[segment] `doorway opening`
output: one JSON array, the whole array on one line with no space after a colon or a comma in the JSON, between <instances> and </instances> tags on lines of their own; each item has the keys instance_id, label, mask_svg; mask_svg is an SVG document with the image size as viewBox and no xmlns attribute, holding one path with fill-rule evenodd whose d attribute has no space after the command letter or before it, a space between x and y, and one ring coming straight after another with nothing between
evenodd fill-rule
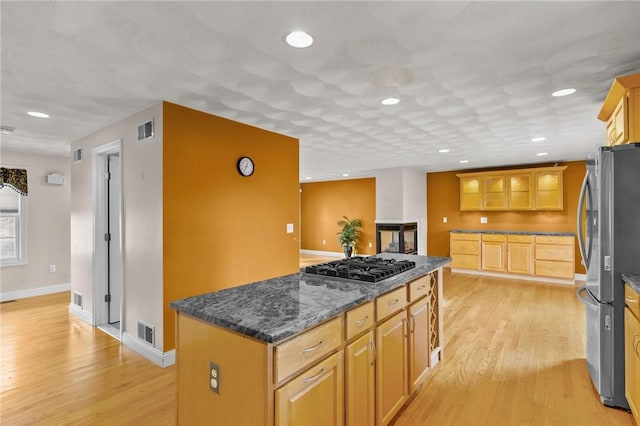
<instances>
[{"instance_id":1,"label":"doorway opening","mask_svg":"<svg viewBox=\"0 0 640 426\"><path fill-rule=\"evenodd\" d=\"M94 187L94 271L93 275L94 309L94 324L100 329L121 341L123 331L121 326L123 314L124 295L123 288L123 249L122 230L123 219L122 200L123 194L121 164L121 141L116 141L96 148L93 153Z\"/></svg>"}]
</instances>

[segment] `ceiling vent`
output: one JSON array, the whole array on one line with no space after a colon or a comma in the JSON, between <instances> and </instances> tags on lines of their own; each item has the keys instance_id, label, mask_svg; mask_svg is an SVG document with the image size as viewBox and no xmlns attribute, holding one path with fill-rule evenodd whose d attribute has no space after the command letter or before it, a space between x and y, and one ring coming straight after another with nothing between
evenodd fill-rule
<instances>
[{"instance_id":1,"label":"ceiling vent","mask_svg":"<svg viewBox=\"0 0 640 426\"><path fill-rule=\"evenodd\" d=\"M152 346L154 346L155 327L145 323L141 321L138 321L138 337L146 342Z\"/></svg>"},{"instance_id":2,"label":"ceiling vent","mask_svg":"<svg viewBox=\"0 0 640 426\"><path fill-rule=\"evenodd\" d=\"M73 151L73 162L78 162L82 160L82 148L78 148Z\"/></svg>"},{"instance_id":3,"label":"ceiling vent","mask_svg":"<svg viewBox=\"0 0 640 426\"><path fill-rule=\"evenodd\" d=\"M139 141L151 138L154 136L154 123L153 119L151 120L146 122L138 126L137 131L137 140Z\"/></svg>"}]
</instances>

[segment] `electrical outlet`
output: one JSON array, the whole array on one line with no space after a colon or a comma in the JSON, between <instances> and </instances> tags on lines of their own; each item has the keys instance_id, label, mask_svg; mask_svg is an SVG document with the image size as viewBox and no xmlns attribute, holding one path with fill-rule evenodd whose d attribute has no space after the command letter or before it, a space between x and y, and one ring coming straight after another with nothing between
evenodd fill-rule
<instances>
[{"instance_id":1,"label":"electrical outlet","mask_svg":"<svg viewBox=\"0 0 640 426\"><path fill-rule=\"evenodd\" d=\"M486 224L487 222L488 224L488 220L487 217L481 217L480 219L480 223Z\"/></svg>"},{"instance_id":2,"label":"electrical outlet","mask_svg":"<svg viewBox=\"0 0 640 426\"><path fill-rule=\"evenodd\" d=\"M49 264L49 272L52 273L56 272L56 266L55 264L51 264L50 266Z\"/></svg>"},{"instance_id":3,"label":"electrical outlet","mask_svg":"<svg viewBox=\"0 0 640 426\"><path fill-rule=\"evenodd\" d=\"M369 248L372 248L372 244L370 241L368 244Z\"/></svg>"},{"instance_id":4,"label":"electrical outlet","mask_svg":"<svg viewBox=\"0 0 640 426\"><path fill-rule=\"evenodd\" d=\"M290 223L286 225L286 232L289 233L293 233L294 231L294 224Z\"/></svg>"},{"instance_id":5,"label":"electrical outlet","mask_svg":"<svg viewBox=\"0 0 640 426\"><path fill-rule=\"evenodd\" d=\"M215 393L220 394L220 366L210 360L209 374L209 378L210 390Z\"/></svg>"},{"instance_id":6,"label":"electrical outlet","mask_svg":"<svg viewBox=\"0 0 640 426\"><path fill-rule=\"evenodd\" d=\"M325 245L326 245L326 240L322 240L322 244Z\"/></svg>"}]
</instances>

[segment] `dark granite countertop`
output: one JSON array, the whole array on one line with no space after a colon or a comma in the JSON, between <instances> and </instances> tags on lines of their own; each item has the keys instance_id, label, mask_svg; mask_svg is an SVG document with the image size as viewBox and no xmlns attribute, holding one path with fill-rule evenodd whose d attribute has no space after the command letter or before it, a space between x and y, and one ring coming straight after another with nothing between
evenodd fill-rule
<instances>
[{"instance_id":1,"label":"dark granite countertop","mask_svg":"<svg viewBox=\"0 0 640 426\"><path fill-rule=\"evenodd\" d=\"M377 255L384 258L407 259L416 262L416 267L410 270L376 283L368 283L316 275L302 272L266 280L242 286L196 296L171 302L170 307L177 311L226 328L268 343L275 343L301 332L325 320L332 318L349 309L414 280L450 263L451 258L382 253Z\"/></svg>"},{"instance_id":2,"label":"dark granite countertop","mask_svg":"<svg viewBox=\"0 0 640 426\"><path fill-rule=\"evenodd\" d=\"M575 236L575 233L567 232L554 232L532 231L520 231L498 230L479 230L457 229L451 229L450 232L463 233L468 233L491 234L502 234L525 235L532 235L555 236Z\"/></svg>"},{"instance_id":3,"label":"dark granite countertop","mask_svg":"<svg viewBox=\"0 0 640 426\"><path fill-rule=\"evenodd\" d=\"M630 286L634 291L640 294L640 274L632 274L622 273L622 278L626 284Z\"/></svg>"}]
</instances>

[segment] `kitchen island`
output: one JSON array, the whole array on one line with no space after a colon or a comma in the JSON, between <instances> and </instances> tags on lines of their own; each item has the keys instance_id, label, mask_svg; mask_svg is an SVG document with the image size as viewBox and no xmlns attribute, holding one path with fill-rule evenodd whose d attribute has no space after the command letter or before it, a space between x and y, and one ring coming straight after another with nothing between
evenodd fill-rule
<instances>
[{"instance_id":1,"label":"kitchen island","mask_svg":"<svg viewBox=\"0 0 640 426\"><path fill-rule=\"evenodd\" d=\"M171 307L177 311L177 338L176 352L179 424L345 424L388 424L420 387L429 372L443 357L442 314L442 267L451 263L449 258L393 254L380 254L378 258L414 261L414 268L374 283L311 274L302 272L172 302Z\"/></svg>"}]
</instances>

